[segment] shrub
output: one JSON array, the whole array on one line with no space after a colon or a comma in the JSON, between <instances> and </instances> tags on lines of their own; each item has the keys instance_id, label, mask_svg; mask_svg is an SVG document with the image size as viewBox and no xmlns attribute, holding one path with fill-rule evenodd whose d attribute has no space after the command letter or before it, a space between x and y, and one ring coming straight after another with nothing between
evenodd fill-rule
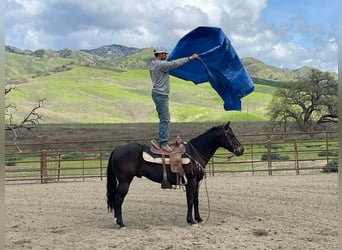
<instances>
[{"instance_id":1,"label":"shrub","mask_svg":"<svg viewBox=\"0 0 342 250\"><path fill-rule=\"evenodd\" d=\"M328 151L328 155L333 157L337 157L338 156L338 152L336 151ZM320 151L322 152L318 152L318 156L321 157L327 156L327 152L325 151Z\"/></svg>"},{"instance_id":2,"label":"shrub","mask_svg":"<svg viewBox=\"0 0 342 250\"><path fill-rule=\"evenodd\" d=\"M271 155L271 159L274 160L289 160L289 156L287 155L281 155L277 153L272 153ZM267 155L266 153L262 155L261 160L265 161L268 160L268 153Z\"/></svg>"},{"instance_id":3,"label":"shrub","mask_svg":"<svg viewBox=\"0 0 342 250\"><path fill-rule=\"evenodd\" d=\"M89 153L88 154L77 152L75 153L63 154L61 158L63 160L70 160L77 159L75 160L86 158L96 158L97 156L97 154L93 154Z\"/></svg>"},{"instance_id":4,"label":"shrub","mask_svg":"<svg viewBox=\"0 0 342 250\"><path fill-rule=\"evenodd\" d=\"M15 157L8 157L7 159L6 157L5 164L7 166L16 166L16 164L17 158Z\"/></svg>"},{"instance_id":5,"label":"shrub","mask_svg":"<svg viewBox=\"0 0 342 250\"><path fill-rule=\"evenodd\" d=\"M8 166L16 166L17 161L19 161L23 159L23 157L15 156L8 156L10 157L6 157L5 160L5 165Z\"/></svg>"},{"instance_id":6,"label":"shrub","mask_svg":"<svg viewBox=\"0 0 342 250\"><path fill-rule=\"evenodd\" d=\"M323 173L325 173L338 172L338 160L336 159L329 161L327 165L325 165L325 166L322 170Z\"/></svg>"},{"instance_id":7,"label":"shrub","mask_svg":"<svg viewBox=\"0 0 342 250\"><path fill-rule=\"evenodd\" d=\"M84 156L83 155L82 153L70 153L68 154L63 154L61 158L63 160L79 159L80 159Z\"/></svg>"}]
</instances>

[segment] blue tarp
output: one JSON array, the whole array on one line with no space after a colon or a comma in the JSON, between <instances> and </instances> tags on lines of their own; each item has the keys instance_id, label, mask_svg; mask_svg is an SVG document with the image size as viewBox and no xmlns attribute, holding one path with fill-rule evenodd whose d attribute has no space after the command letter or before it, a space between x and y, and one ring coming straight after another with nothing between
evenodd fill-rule
<instances>
[{"instance_id":1,"label":"blue tarp","mask_svg":"<svg viewBox=\"0 0 342 250\"><path fill-rule=\"evenodd\" d=\"M201 57L197 60L193 60L171 71L170 74L179 78L192 81L196 84L205 82L209 82L220 96L224 102L224 110L241 110L241 98L254 91L253 81L244 67L228 38L220 28L216 27L210 27L200 26L187 34L178 42L176 46L170 54L168 60L172 60L192 55L193 53L197 53Z\"/></svg>"}]
</instances>

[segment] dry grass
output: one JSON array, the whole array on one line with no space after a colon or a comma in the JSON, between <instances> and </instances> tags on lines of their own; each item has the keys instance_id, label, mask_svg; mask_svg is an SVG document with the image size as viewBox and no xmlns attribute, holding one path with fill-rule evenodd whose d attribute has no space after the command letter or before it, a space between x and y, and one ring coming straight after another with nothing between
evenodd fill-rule
<instances>
[{"instance_id":1,"label":"dry grass","mask_svg":"<svg viewBox=\"0 0 342 250\"><path fill-rule=\"evenodd\" d=\"M156 138L158 133L158 123L124 123L102 124L94 124L48 124L42 125L34 132L39 136L36 136L26 130L17 130L18 136L17 143L33 143L56 142L92 140L112 140L133 139L138 142ZM186 122L184 123L172 123L170 133L170 141L173 141L178 135L184 140L188 140L197 136L203 133L214 126L222 125L225 122ZM267 122L231 122L230 125L237 137L240 135L254 134L255 135L270 132L267 128ZM321 128L321 131L337 131L337 124L331 124ZM13 135L10 131L6 131L6 143L11 144L13 143ZM296 132L296 131L288 129L288 132ZM283 132L279 128L279 132Z\"/></svg>"},{"instance_id":2,"label":"dry grass","mask_svg":"<svg viewBox=\"0 0 342 250\"><path fill-rule=\"evenodd\" d=\"M82 140L133 139L132 138L142 139L150 138L152 139L156 137L158 132L158 123L117 123L115 124L59 124L41 125L37 131L38 138L26 130L18 131L19 138L17 139L17 143L48 142L59 141ZM212 122L212 123L207 122L205 123L171 123L170 139L176 138L177 134L181 136L181 138L188 139L195 137L211 128L211 127L223 124L223 123ZM251 133L263 133L266 122L231 122L231 126L236 135ZM6 143L12 143L12 134L8 131L6 131Z\"/></svg>"}]
</instances>

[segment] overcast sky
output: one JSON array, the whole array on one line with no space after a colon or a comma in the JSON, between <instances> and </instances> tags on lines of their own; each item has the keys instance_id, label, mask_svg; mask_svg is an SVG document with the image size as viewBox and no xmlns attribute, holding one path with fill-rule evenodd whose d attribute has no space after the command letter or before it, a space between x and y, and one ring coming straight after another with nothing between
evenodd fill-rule
<instances>
[{"instance_id":1,"label":"overcast sky","mask_svg":"<svg viewBox=\"0 0 342 250\"><path fill-rule=\"evenodd\" d=\"M97 48L104 45L117 44L139 48L163 46L171 51L181 37L198 26L213 26L220 27L226 34L240 57L255 57L266 63L279 67L294 68L305 66L312 66L324 70L337 72L338 56L337 36L338 22L338 16L341 10L339 0L187 0L13 0L5 0L5 44L24 49L36 50L41 48L59 50L66 48L78 50Z\"/></svg>"}]
</instances>

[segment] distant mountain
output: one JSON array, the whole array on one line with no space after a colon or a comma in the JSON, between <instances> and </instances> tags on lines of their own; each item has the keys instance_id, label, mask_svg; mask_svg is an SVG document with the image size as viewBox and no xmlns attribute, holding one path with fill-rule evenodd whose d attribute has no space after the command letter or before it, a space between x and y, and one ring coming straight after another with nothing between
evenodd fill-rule
<instances>
[{"instance_id":1,"label":"distant mountain","mask_svg":"<svg viewBox=\"0 0 342 250\"><path fill-rule=\"evenodd\" d=\"M96 49L86 50L80 50L87 53L94 54L98 56L105 57L109 57L115 59L122 57L127 56L134 53L141 51L142 49L135 48L131 47L125 47L127 46L112 44L114 45L108 45L102 46Z\"/></svg>"},{"instance_id":2,"label":"distant mountain","mask_svg":"<svg viewBox=\"0 0 342 250\"><path fill-rule=\"evenodd\" d=\"M32 53L32 51L28 50L22 50L18 48L11 46L5 46L5 51L12 53L24 55L31 55Z\"/></svg>"},{"instance_id":3,"label":"distant mountain","mask_svg":"<svg viewBox=\"0 0 342 250\"><path fill-rule=\"evenodd\" d=\"M259 60L251 57L247 57L242 59L244 65L248 71L251 76L255 78L276 81L294 81L302 79L308 76L309 73L312 68L308 67L303 67L296 69L280 68L270 65L268 65Z\"/></svg>"},{"instance_id":4,"label":"distant mountain","mask_svg":"<svg viewBox=\"0 0 342 250\"><path fill-rule=\"evenodd\" d=\"M5 51L8 52L23 55L28 55L40 57L54 57L71 58L74 53L84 54L83 52L101 57L107 57L115 59L126 56L141 51L142 49L113 44L114 45L106 45L95 49L83 50L78 50L80 51L68 49L58 50L57 51L53 50L41 49L34 51L28 50L24 50L11 46L5 46Z\"/></svg>"},{"instance_id":5,"label":"distant mountain","mask_svg":"<svg viewBox=\"0 0 342 250\"><path fill-rule=\"evenodd\" d=\"M5 46L5 50L8 54L6 57L6 77L16 77L28 74L34 74L37 70L41 75L45 71L54 71L56 66L75 64L79 65L108 67L114 70L123 71L138 69L146 69L153 58L152 52L152 48L141 49L113 44L99 47L100 48L85 50L77 50L65 49L56 51L41 49L34 51L24 50L11 46ZM250 57L242 58L244 65L254 81L267 85L280 87L282 82L295 81L307 77L311 69L310 67L303 67L296 69L279 68L271 65L267 65L258 59Z\"/></svg>"}]
</instances>

